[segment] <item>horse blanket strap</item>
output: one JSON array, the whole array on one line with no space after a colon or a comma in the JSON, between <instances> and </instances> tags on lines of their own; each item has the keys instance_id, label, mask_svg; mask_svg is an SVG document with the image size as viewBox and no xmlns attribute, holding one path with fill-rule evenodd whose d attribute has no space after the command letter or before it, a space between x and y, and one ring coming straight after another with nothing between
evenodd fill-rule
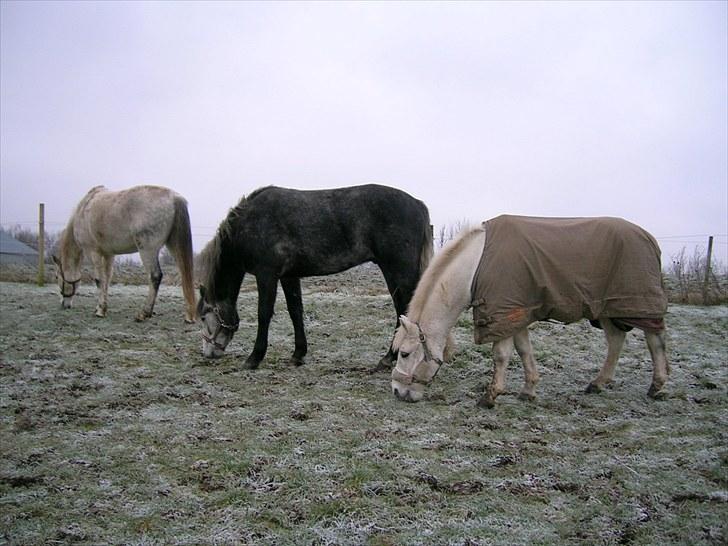
<instances>
[{"instance_id":1,"label":"horse blanket strap","mask_svg":"<svg viewBox=\"0 0 728 546\"><path fill-rule=\"evenodd\" d=\"M659 333L665 330L665 326L664 319L646 319L621 317L619 318L610 318L611 322L619 329L625 332L630 332L634 327L650 333ZM598 320L590 320L591 325L600 329L602 328Z\"/></svg>"},{"instance_id":2,"label":"horse blanket strap","mask_svg":"<svg viewBox=\"0 0 728 546\"><path fill-rule=\"evenodd\" d=\"M540 218L505 215L484 222L486 235L483 253L472 283L472 302L476 344L505 339L534 321L553 319L562 323L570 323L582 319L634 317L657 320L652 324L658 327L667 310L667 301L663 287L659 247L655 239L639 226L618 218Z\"/></svg>"}]
</instances>

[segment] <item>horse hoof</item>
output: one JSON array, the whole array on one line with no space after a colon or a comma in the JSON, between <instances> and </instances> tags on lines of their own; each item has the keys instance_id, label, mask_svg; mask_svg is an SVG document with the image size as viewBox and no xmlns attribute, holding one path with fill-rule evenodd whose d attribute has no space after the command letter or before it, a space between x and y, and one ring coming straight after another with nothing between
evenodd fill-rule
<instances>
[{"instance_id":1,"label":"horse hoof","mask_svg":"<svg viewBox=\"0 0 728 546\"><path fill-rule=\"evenodd\" d=\"M657 400L663 400L667 398L667 395L659 389L657 388L653 385L651 385L648 391L647 395L651 398Z\"/></svg>"},{"instance_id":2,"label":"horse hoof","mask_svg":"<svg viewBox=\"0 0 728 546\"><path fill-rule=\"evenodd\" d=\"M535 401L536 397L535 395L523 392L522 392L518 394L518 399L522 401L531 402Z\"/></svg>"},{"instance_id":3,"label":"horse hoof","mask_svg":"<svg viewBox=\"0 0 728 546\"><path fill-rule=\"evenodd\" d=\"M260 361L256 360L254 360L249 357L242 365L242 369L247 370L254 370L258 368L260 364Z\"/></svg>"},{"instance_id":4,"label":"horse hoof","mask_svg":"<svg viewBox=\"0 0 728 546\"><path fill-rule=\"evenodd\" d=\"M296 367L298 367L302 366L306 364L305 359L302 357L292 357L289 361L289 363Z\"/></svg>"},{"instance_id":5,"label":"horse hoof","mask_svg":"<svg viewBox=\"0 0 728 546\"><path fill-rule=\"evenodd\" d=\"M137 322L142 322L153 316L153 312L152 311L140 310L134 319Z\"/></svg>"},{"instance_id":6,"label":"horse hoof","mask_svg":"<svg viewBox=\"0 0 728 546\"><path fill-rule=\"evenodd\" d=\"M601 387L593 383L590 383L586 388L584 392L588 394L600 393L603 389Z\"/></svg>"},{"instance_id":7,"label":"horse hoof","mask_svg":"<svg viewBox=\"0 0 728 546\"><path fill-rule=\"evenodd\" d=\"M494 407L495 403L493 399L487 396L484 396L479 399L477 403L477 407L491 409Z\"/></svg>"}]
</instances>

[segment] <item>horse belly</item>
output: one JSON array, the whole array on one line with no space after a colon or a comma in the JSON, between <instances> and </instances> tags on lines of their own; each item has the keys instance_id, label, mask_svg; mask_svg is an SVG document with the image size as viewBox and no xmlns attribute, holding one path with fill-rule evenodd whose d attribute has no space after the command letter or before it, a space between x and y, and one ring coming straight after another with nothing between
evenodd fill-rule
<instances>
[{"instance_id":1,"label":"horse belly","mask_svg":"<svg viewBox=\"0 0 728 546\"><path fill-rule=\"evenodd\" d=\"M123 239L119 239L109 244L107 244L106 249L107 253L116 255L129 254L134 253L139 251L140 249L134 240Z\"/></svg>"},{"instance_id":2,"label":"horse belly","mask_svg":"<svg viewBox=\"0 0 728 546\"><path fill-rule=\"evenodd\" d=\"M361 248L344 246L330 246L326 248L317 248L312 245L295 247L297 250L287 253L286 249L280 248L276 244L276 253L282 265L280 273L282 277L288 276L295 277L324 276L339 273L372 259L370 253Z\"/></svg>"}]
</instances>

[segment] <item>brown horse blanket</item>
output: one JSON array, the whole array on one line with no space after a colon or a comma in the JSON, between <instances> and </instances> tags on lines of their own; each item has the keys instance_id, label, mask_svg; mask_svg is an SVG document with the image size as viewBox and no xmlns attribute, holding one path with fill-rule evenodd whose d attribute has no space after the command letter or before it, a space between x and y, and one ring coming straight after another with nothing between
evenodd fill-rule
<instances>
[{"instance_id":1,"label":"brown horse blanket","mask_svg":"<svg viewBox=\"0 0 728 546\"><path fill-rule=\"evenodd\" d=\"M660 250L654 238L639 226L618 218L543 218L502 215L484 223L486 235L483 253L472 285L475 343L483 343L507 338L534 321L553 319L568 324L584 318L595 321L602 317L626 319L657 319L642 322L625 320L624 324L658 330L663 328L662 319L668 308L661 275Z\"/></svg>"}]
</instances>

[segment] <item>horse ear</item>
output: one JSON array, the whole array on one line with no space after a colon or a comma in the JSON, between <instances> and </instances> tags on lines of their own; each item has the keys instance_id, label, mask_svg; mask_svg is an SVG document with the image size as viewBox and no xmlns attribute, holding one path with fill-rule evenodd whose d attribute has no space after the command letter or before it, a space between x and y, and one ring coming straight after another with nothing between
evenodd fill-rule
<instances>
[{"instance_id":1,"label":"horse ear","mask_svg":"<svg viewBox=\"0 0 728 546\"><path fill-rule=\"evenodd\" d=\"M61 267L61 263L60 261L54 253L52 256L53 263L54 262L57 266Z\"/></svg>"},{"instance_id":2,"label":"horse ear","mask_svg":"<svg viewBox=\"0 0 728 546\"><path fill-rule=\"evenodd\" d=\"M405 316L401 315L399 319L401 325L407 333L411 335L416 333L416 325Z\"/></svg>"},{"instance_id":3,"label":"horse ear","mask_svg":"<svg viewBox=\"0 0 728 546\"><path fill-rule=\"evenodd\" d=\"M204 300L206 292L205 286L201 285L199 287L200 296L202 300Z\"/></svg>"}]
</instances>

